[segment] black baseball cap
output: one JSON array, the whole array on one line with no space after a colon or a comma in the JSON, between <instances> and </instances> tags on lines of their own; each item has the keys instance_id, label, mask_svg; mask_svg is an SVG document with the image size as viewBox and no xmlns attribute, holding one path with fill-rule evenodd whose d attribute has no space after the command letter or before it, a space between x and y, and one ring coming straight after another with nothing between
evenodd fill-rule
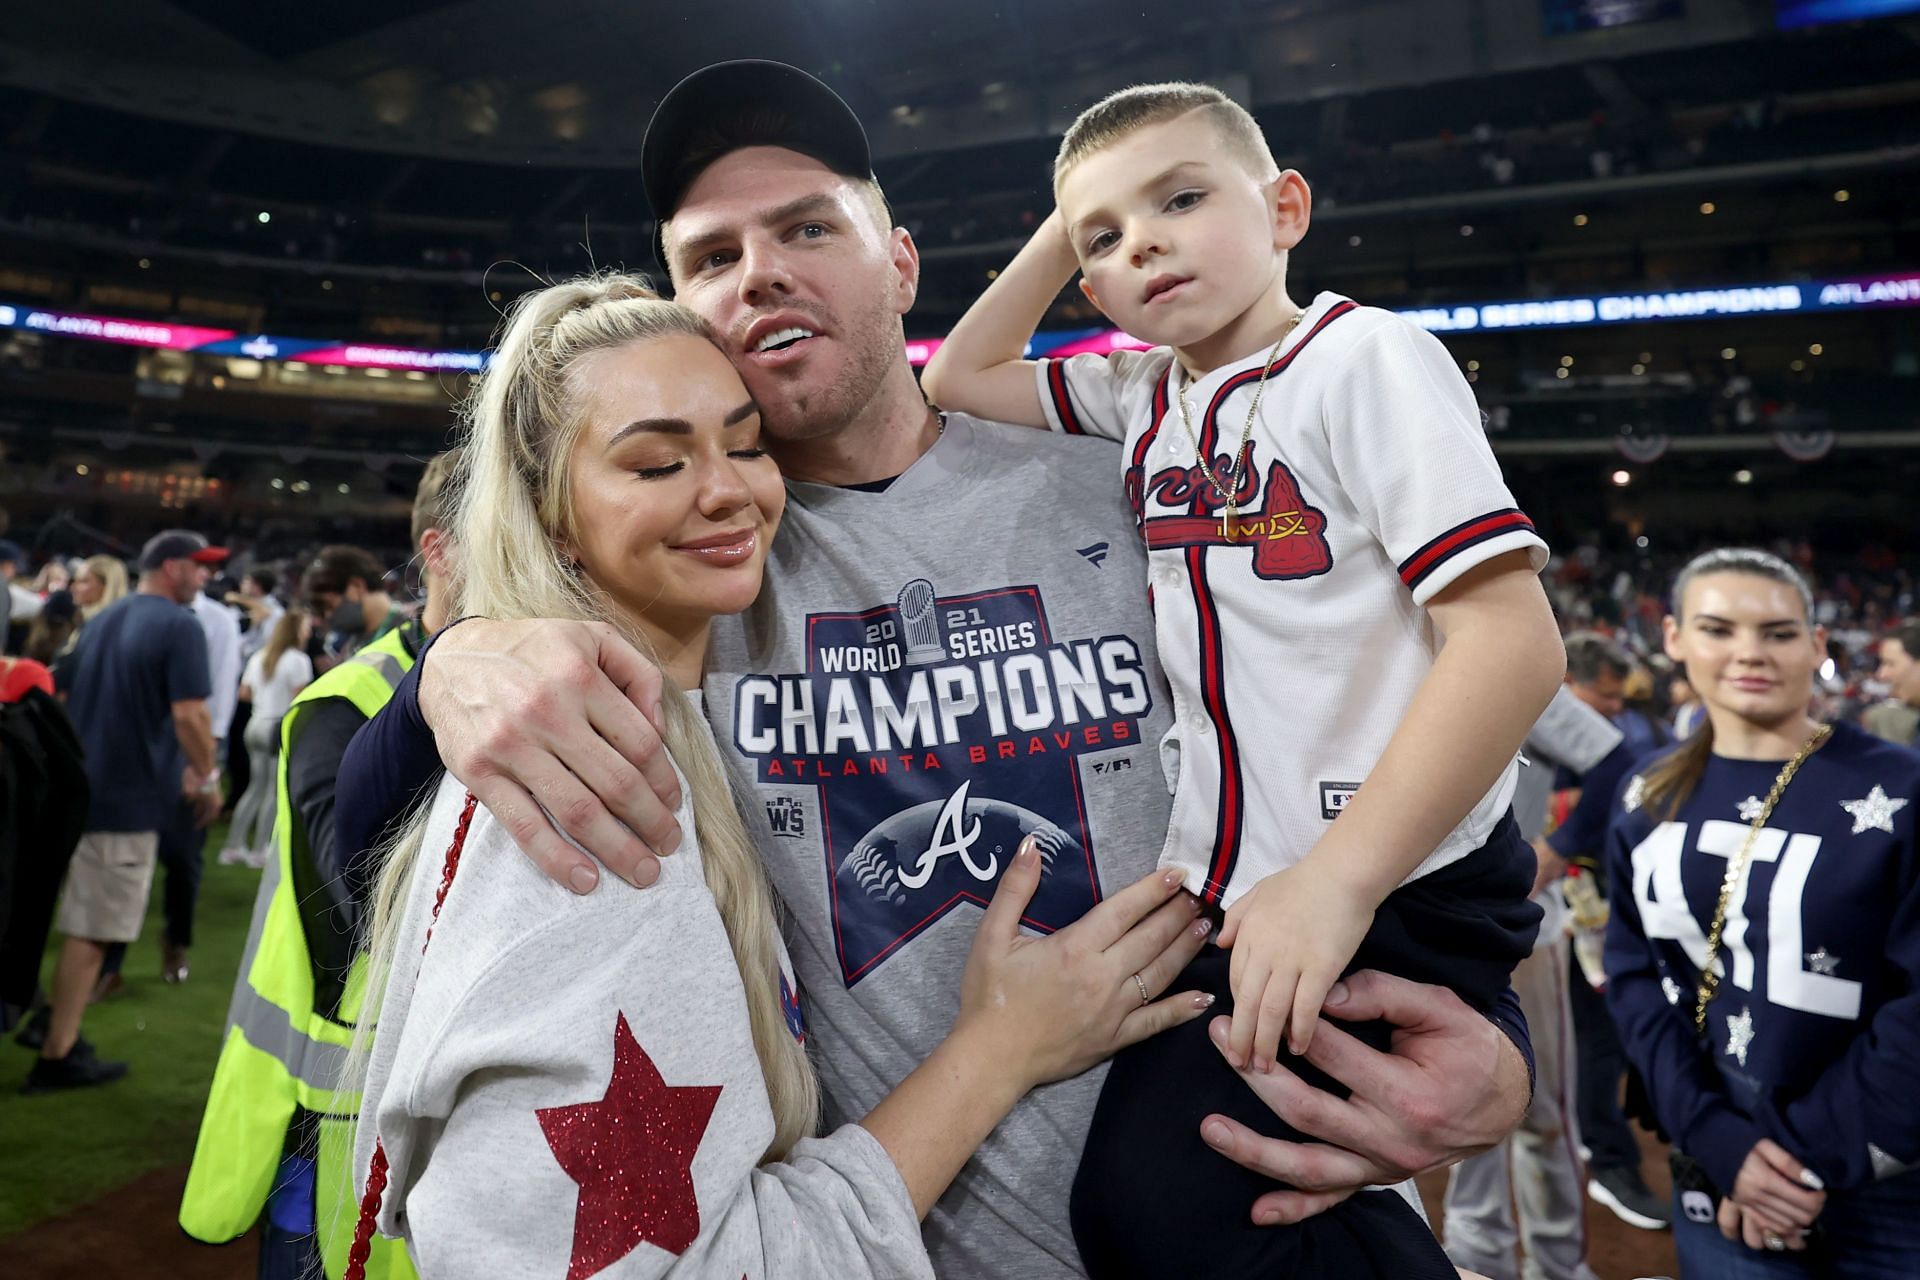
<instances>
[{"instance_id":1,"label":"black baseball cap","mask_svg":"<svg viewBox=\"0 0 1920 1280\"><path fill-rule=\"evenodd\" d=\"M167 530L155 535L144 544L137 563L139 571L144 572L156 569L169 560L185 558L206 565L220 564L230 555L227 549L211 546L206 538L198 533L184 530Z\"/></svg>"},{"instance_id":2,"label":"black baseball cap","mask_svg":"<svg viewBox=\"0 0 1920 1280\"><path fill-rule=\"evenodd\" d=\"M654 251L664 269L666 262L660 227L673 215L686 190L708 165L733 149L746 146L778 146L811 156L843 176L871 179L871 153L866 133L849 105L825 83L797 67L771 60L745 59L712 64L686 77L663 97L646 130L641 153L642 180L656 223Z\"/></svg>"}]
</instances>

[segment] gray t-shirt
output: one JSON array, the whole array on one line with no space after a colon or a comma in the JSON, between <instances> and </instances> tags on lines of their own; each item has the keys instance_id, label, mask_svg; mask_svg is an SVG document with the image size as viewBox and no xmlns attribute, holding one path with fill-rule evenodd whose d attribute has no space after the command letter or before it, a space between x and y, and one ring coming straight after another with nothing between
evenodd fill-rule
<instances>
[{"instance_id":1,"label":"gray t-shirt","mask_svg":"<svg viewBox=\"0 0 1920 1280\"><path fill-rule=\"evenodd\" d=\"M1037 831L1048 868L1026 921L1045 932L1078 920L1094 903L1152 870L1168 825L1169 795L1156 748L1168 725L1168 700L1152 641L1143 549L1113 472L1115 445L949 415L943 438L883 493L794 483L761 596L744 616L715 619L705 688L714 729L789 920L786 932L832 1124L861 1118L938 1046L952 1025L963 968L982 909L1023 835ZM1068 1194L1105 1068L1033 1091L982 1146L925 1222L925 1238L938 1275L1053 1278L1081 1272L1068 1221Z\"/></svg>"}]
</instances>

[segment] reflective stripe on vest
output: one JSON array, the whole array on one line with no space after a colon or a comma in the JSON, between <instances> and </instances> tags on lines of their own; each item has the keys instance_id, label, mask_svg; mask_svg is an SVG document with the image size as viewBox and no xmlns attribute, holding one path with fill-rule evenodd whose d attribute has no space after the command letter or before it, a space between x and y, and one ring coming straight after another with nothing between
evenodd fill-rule
<instances>
[{"instance_id":1,"label":"reflective stripe on vest","mask_svg":"<svg viewBox=\"0 0 1920 1280\"><path fill-rule=\"evenodd\" d=\"M323 1127L350 1126L358 1097L336 1095L334 1086L347 1062L354 1028L315 1009L313 971L292 877L294 807L288 791L289 754L305 710L323 698L344 698L369 720L386 704L413 661L398 630L378 639L312 683L293 702L283 720L274 841L276 855L263 874L218 1061L180 1209L180 1224L189 1236L214 1244L236 1239L253 1226L266 1204L297 1107L319 1114ZM345 1256L328 1237L341 1229L332 1206L342 1193L351 1195L342 1143L326 1140L316 1154L316 1217L329 1274L338 1275ZM339 1011L344 1019L357 1014L364 960L355 961ZM394 1241L393 1248L386 1275L410 1275L403 1251Z\"/></svg>"}]
</instances>

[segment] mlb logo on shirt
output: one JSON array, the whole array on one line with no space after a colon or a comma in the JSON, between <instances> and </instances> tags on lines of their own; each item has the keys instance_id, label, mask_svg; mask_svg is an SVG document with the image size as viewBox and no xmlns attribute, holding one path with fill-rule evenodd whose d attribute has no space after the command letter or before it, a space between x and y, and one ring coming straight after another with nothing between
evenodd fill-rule
<instances>
[{"instance_id":1,"label":"mlb logo on shirt","mask_svg":"<svg viewBox=\"0 0 1920 1280\"><path fill-rule=\"evenodd\" d=\"M1681 1199L1683 1212L1689 1221L1699 1224L1711 1224L1716 1220L1713 1199L1703 1191L1695 1189L1684 1190Z\"/></svg>"},{"instance_id":2,"label":"mlb logo on shirt","mask_svg":"<svg viewBox=\"0 0 1920 1280\"><path fill-rule=\"evenodd\" d=\"M1337 818L1360 788L1361 784L1356 782L1328 782L1324 781L1319 783L1320 802L1322 817L1330 821Z\"/></svg>"}]
</instances>

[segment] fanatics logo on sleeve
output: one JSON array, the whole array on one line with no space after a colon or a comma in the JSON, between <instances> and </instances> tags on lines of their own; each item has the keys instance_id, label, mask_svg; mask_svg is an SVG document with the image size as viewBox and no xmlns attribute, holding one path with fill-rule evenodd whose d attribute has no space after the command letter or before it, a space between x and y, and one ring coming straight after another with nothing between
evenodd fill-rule
<instances>
[{"instance_id":1,"label":"fanatics logo on sleeve","mask_svg":"<svg viewBox=\"0 0 1920 1280\"><path fill-rule=\"evenodd\" d=\"M1330 821L1338 817L1361 786L1358 782L1323 782L1318 783L1322 818Z\"/></svg>"},{"instance_id":2,"label":"fanatics logo on sleeve","mask_svg":"<svg viewBox=\"0 0 1920 1280\"><path fill-rule=\"evenodd\" d=\"M1152 709L1152 696L1136 641L1123 635L1085 639L1056 637L1037 588L1029 585L944 597L924 578L904 584L893 602L855 613L815 614L806 620L808 671L744 676L735 684L733 742L756 769L773 835L817 841L830 885L835 951L849 988L914 937L966 902L984 908L1023 838L1037 836L1045 873L1022 923L1048 933L1078 919L1101 898L1081 770L1115 762L1117 753L1140 745L1139 719ZM813 824L792 792L807 785L818 789Z\"/></svg>"}]
</instances>

